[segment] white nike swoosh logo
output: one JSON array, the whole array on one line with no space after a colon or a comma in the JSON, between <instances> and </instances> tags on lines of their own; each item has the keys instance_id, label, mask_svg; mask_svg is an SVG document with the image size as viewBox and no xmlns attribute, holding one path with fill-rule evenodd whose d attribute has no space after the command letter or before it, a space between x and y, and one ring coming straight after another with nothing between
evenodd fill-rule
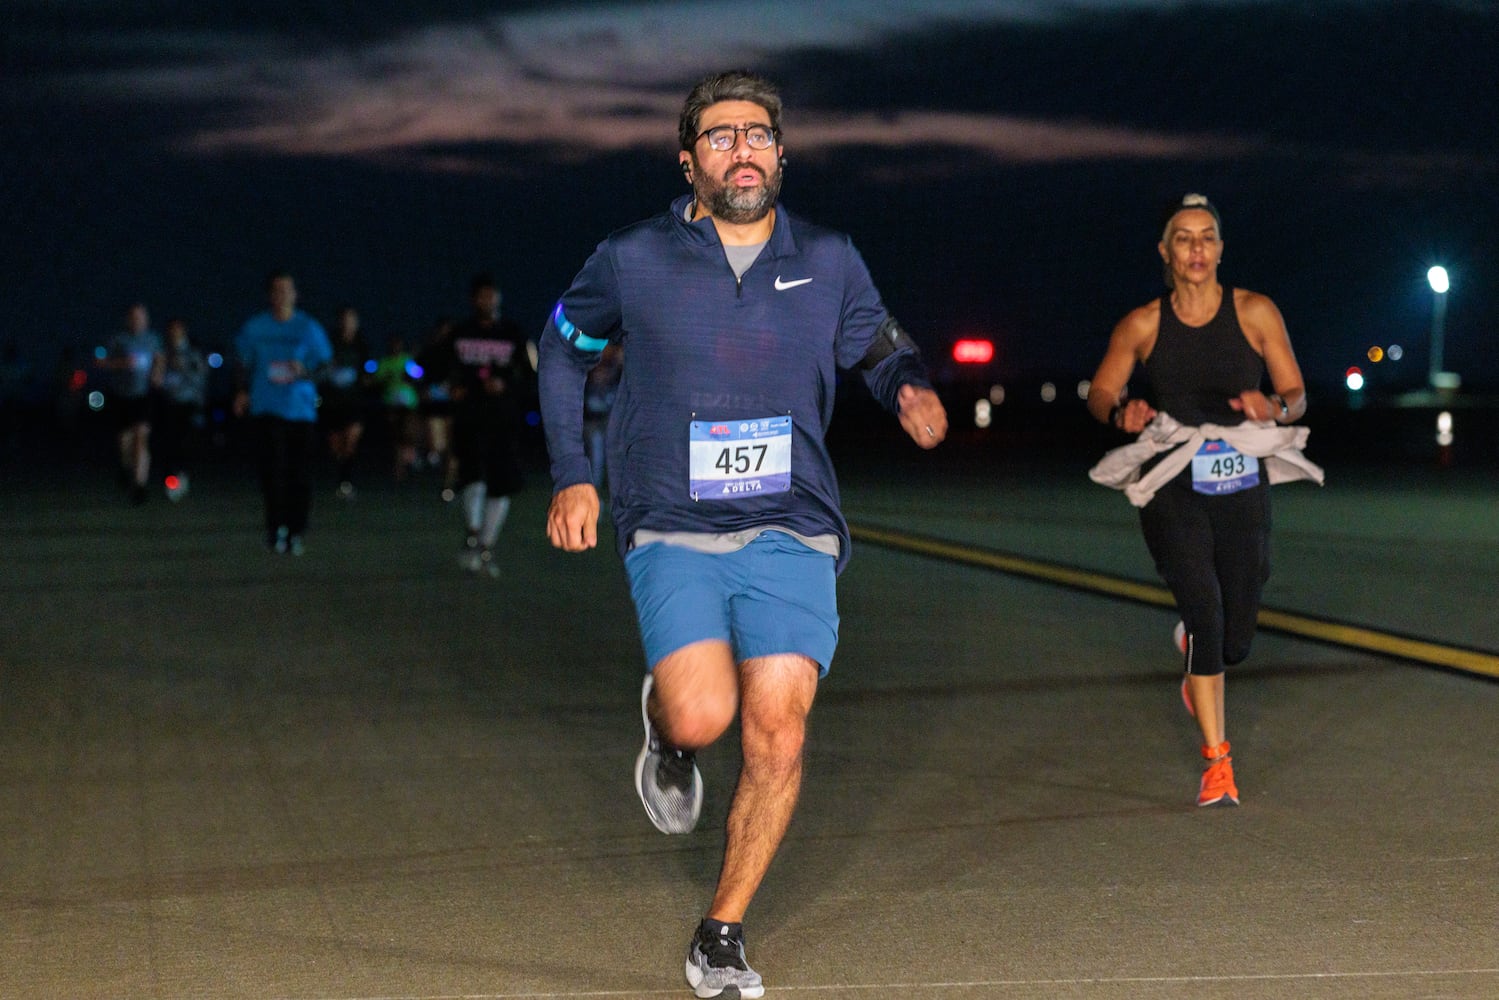
<instances>
[{"instance_id":1,"label":"white nike swoosh logo","mask_svg":"<svg viewBox=\"0 0 1499 1000\"><path fill-rule=\"evenodd\" d=\"M774 282L774 288L778 291L786 290L792 288L809 283L815 279L807 278L785 281L778 275Z\"/></svg>"}]
</instances>

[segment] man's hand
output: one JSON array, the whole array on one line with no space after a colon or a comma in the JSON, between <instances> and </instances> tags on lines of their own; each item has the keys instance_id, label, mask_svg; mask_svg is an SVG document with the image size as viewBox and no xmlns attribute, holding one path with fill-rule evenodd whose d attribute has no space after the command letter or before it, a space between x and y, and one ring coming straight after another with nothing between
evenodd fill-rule
<instances>
[{"instance_id":1,"label":"man's hand","mask_svg":"<svg viewBox=\"0 0 1499 1000\"><path fill-rule=\"evenodd\" d=\"M898 390L899 422L910 437L923 449L931 449L944 440L948 429L948 420L945 410L934 390L905 384Z\"/></svg>"},{"instance_id":2,"label":"man's hand","mask_svg":"<svg viewBox=\"0 0 1499 1000\"><path fill-rule=\"evenodd\" d=\"M547 517L547 534L552 546L571 552L579 552L597 546L597 523L600 511L600 500L593 484L579 483L565 488L557 492L552 498Z\"/></svg>"}]
</instances>

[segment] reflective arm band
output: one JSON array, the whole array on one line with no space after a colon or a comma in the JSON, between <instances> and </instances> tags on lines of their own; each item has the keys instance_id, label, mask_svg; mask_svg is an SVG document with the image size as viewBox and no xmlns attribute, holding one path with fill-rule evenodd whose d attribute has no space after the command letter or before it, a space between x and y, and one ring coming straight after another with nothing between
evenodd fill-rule
<instances>
[{"instance_id":1,"label":"reflective arm band","mask_svg":"<svg viewBox=\"0 0 1499 1000\"><path fill-rule=\"evenodd\" d=\"M866 354L858 363L861 370L871 370L888 357L901 350L907 350L919 354L918 348L892 316L887 316L878 329L874 340Z\"/></svg>"},{"instance_id":2,"label":"reflective arm band","mask_svg":"<svg viewBox=\"0 0 1499 1000\"><path fill-rule=\"evenodd\" d=\"M551 316L552 322L558 333L562 338L582 351L592 353L601 353L608 344L608 340L591 337L585 334L575 326L565 317L560 301Z\"/></svg>"}]
</instances>

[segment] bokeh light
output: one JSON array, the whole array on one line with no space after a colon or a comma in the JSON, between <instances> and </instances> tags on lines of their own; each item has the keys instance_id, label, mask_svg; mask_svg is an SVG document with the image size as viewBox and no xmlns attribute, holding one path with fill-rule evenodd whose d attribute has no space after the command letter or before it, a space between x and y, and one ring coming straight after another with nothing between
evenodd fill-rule
<instances>
[{"instance_id":1,"label":"bokeh light","mask_svg":"<svg viewBox=\"0 0 1499 1000\"><path fill-rule=\"evenodd\" d=\"M960 364L986 364L993 360L995 352L993 342L987 339L973 338L965 338L955 342L952 349L952 356L954 361Z\"/></svg>"}]
</instances>

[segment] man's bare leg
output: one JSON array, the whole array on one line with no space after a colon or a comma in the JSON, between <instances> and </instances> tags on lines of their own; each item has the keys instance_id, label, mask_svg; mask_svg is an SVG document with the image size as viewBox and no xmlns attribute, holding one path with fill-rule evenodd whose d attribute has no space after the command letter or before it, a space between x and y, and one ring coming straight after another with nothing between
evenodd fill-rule
<instances>
[{"instance_id":1,"label":"man's bare leg","mask_svg":"<svg viewBox=\"0 0 1499 1000\"><path fill-rule=\"evenodd\" d=\"M654 667L652 688L647 704L647 711L656 730L667 743L679 749L697 751L716 741L732 724L738 705L738 677L729 644L721 640L703 640L666 654Z\"/></svg>"},{"instance_id":2,"label":"man's bare leg","mask_svg":"<svg viewBox=\"0 0 1499 1000\"><path fill-rule=\"evenodd\" d=\"M804 656L789 654L750 659L740 665L742 767L727 820L724 859L717 889L707 915L727 923L741 922L785 835L799 795L807 720L816 691L819 670L816 663Z\"/></svg>"}]
</instances>

